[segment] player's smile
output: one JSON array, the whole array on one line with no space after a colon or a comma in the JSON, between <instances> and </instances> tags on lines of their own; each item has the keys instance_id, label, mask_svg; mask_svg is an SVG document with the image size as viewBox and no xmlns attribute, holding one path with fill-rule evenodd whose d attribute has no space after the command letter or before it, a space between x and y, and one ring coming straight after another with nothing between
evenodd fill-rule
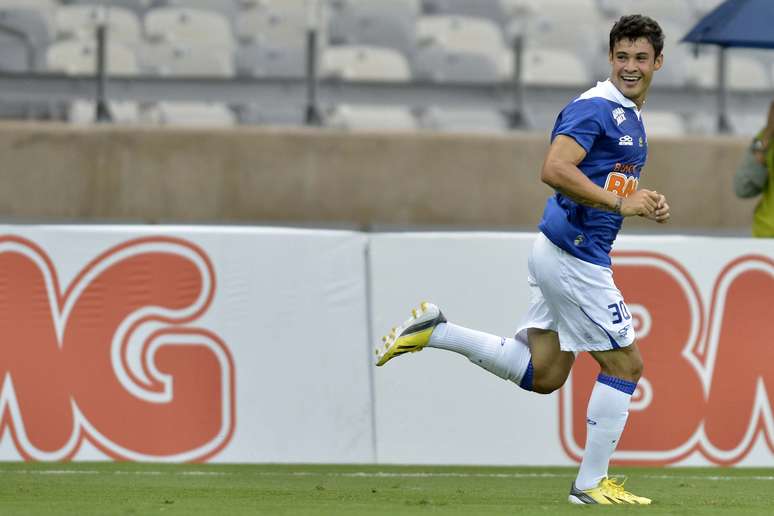
<instances>
[{"instance_id":1,"label":"player's smile","mask_svg":"<svg viewBox=\"0 0 774 516\"><path fill-rule=\"evenodd\" d=\"M624 39L617 42L609 57L612 66L611 81L625 96L633 101L641 108L645 98L652 79L653 72L659 69L663 61L663 55L655 56L655 51L652 44L645 38L639 38L635 40Z\"/></svg>"}]
</instances>

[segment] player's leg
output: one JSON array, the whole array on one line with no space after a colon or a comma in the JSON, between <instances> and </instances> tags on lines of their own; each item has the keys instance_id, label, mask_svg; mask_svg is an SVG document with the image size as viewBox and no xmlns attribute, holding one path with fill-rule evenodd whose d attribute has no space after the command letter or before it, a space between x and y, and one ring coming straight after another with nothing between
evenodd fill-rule
<instances>
[{"instance_id":1,"label":"player's leg","mask_svg":"<svg viewBox=\"0 0 774 516\"><path fill-rule=\"evenodd\" d=\"M631 397L642 372L642 359L635 341L634 342L628 346L613 350L590 352L601 368L590 398L587 410L587 437L585 449L578 475L574 484L574 489L582 492L602 488L601 492L611 488L616 491L615 485L609 487L608 472L609 462L626 424ZM615 497L630 503L650 503L649 499L635 496L619 488ZM597 494L604 495L604 491Z\"/></svg>"},{"instance_id":2,"label":"player's leg","mask_svg":"<svg viewBox=\"0 0 774 516\"><path fill-rule=\"evenodd\" d=\"M528 338L532 355L533 373L532 390L537 393L548 394L557 390L564 384L569 374L575 359L575 353L561 350L557 331L534 328L528 328Z\"/></svg>"},{"instance_id":3,"label":"player's leg","mask_svg":"<svg viewBox=\"0 0 774 516\"><path fill-rule=\"evenodd\" d=\"M449 323L436 305L429 303L422 303L418 309L413 310L410 318L383 338L383 346L377 349L377 366L384 365L388 360L407 352L415 352L427 347L456 352L466 357L472 362L500 377L513 382L527 390L532 390L533 369L530 348L522 338L507 338Z\"/></svg>"}]
</instances>

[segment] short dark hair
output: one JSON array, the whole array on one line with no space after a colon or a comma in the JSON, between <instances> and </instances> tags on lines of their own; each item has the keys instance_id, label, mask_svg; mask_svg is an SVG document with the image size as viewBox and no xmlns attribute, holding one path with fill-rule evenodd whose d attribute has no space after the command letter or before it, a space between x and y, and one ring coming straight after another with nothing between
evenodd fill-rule
<instances>
[{"instance_id":1,"label":"short dark hair","mask_svg":"<svg viewBox=\"0 0 774 516\"><path fill-rule=\"evenodd\" d=\"M610 32L609 43L609 50L611 54L616 43L625 39L632 41L642 37L646 38L652 45L655 51L656 58L660 55L663 49L665 36L661 28L657 22L650 17L638 14L622 16L614 25Z\"/></svg>"}]
</instances>

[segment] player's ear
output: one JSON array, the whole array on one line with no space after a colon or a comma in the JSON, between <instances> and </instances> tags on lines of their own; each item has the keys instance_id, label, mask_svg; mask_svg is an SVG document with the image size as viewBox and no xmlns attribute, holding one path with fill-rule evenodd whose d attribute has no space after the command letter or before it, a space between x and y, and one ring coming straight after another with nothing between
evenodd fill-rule
<instances>
[{"instance_id":1,"label":"player's ear","mask_svg":"<svg viewBox=\"0 0 774 516\"><path fill-rule=\"evenodd\" d=\"M655 60L654 66L654 70L659 70L663 65L663 60L664 56L662 51Z\"/></svg>"}]
</instances>

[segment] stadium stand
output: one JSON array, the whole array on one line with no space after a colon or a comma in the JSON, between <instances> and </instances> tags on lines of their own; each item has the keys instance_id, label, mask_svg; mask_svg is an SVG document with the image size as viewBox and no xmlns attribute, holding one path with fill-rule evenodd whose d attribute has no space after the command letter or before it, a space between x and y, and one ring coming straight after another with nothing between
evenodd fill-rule
<instances>
[{"instance_id":1,"label":"stadium stand","mask_svg":"<svg viewBox=\"0 0 774 516\"><path fill-rule=\"evenodd\" d=\"M388 47L396 49L408 56L412 56L416 50L417 28L416 22L421 10L419 0L395 0L388 2L377 0L331 0L328 20L329 34L329 43L333 45L364 45Z\"/></svg>"},{"instance_id":2,"label":"stadium stand","mask_svg":"<svg viewBox=\"0 0 774 516\"><path fill-rule=\"evenodd\" d=\"M400 53L392 49L359 45L347 46L328 47L323 53L320 73L320 77L332 77L348 80L408 81L411 77L411 71L407 59Z\"/></svg>"},{"instance_id":3,"label":"stadium stand","mask_svg":"<svg viewBox=\"0 0 774 516\"><path fill-rule=\"evenodd\" d=\"M507 121L501 112L494 110L463 108L446 108L433 106L420 113L418 117L420 127L424 129L455 132L494 133L500 133L506 131L508 127Z\"/></svg>"},{"instance_id":4,"label":"stadium stand","mask_svg":"<svg viewBox=\"0 0 774 516\"><path fill-rule=\"evenodd\" d=\"M643 120L648 136L683 136L686 132L686 127L685 120L678 114L670 112L652 110L643 111Z\"/></svg>"},{"instance_id":5,"label":"stadium stand","mask_svg":"<svg viewBox=\"0 0 774 516\"><path fill-rule=\"evenodd\" d=\"M170 42L143 45L139 50L139 62L144 72L154 75L177 77L193 77L197 76L214 77L234 77L234 61L228 49L206 48Z\"/></svg>"},{"instance_id":6,"label":"stadium stand","mask_svg":"<svg viewBox=\"0 0 774 516\"><path fill-rule=\"evenodd\" d=\"M160 102L145 109L143 116L145 120L161 125L167 125L221 127L229 127L236 124L236 116L225 104L214 102L210 103L198 102Z\"/></svg>"},{"instance_id":7,"label":"stadium stand","mask_svg":"<svg viewBox=\"0 0 774 516\"><path fill-rule=\"evenodd\" d=\"M0 61L1 69L10 71L41 70L41 57L45 49L55 37L53 11L46 8L35 7L33 3L29 6L0 5Z\"/></svg>"},{"instance_id":8,"label":"stadium stand","mask_svg":"<svg viewBox=\"0 0 774 516\"><path fill-rule=\"evenodd\" d=\"M528 48L524 51L523 64L523 79L525 84L546 84L579 86L590 84L592 80L588 69L582 60L568 51L550 49Z\"/></svg>"},{"instance_id":9,"label":"stadium stand","mask_svg":"<svg viewBox=\"0 0 774 516\"><path fill-rule=\"evenodd\" d=\"M96 69L96 61L97 47L95 41L71 39L57 42L48 47L46 57L47 69L51 71L57 71L72 75L85 74L94 74ZM110 41L106 49L106 61L107 73L115 75L136 75L139 70L137 58L133 50L122 43Z\"/></svg>"},{"instance_id":10,"label":"stadium stand","mask_svg":"<svg viewBox=\"0 0 774 516\"><path fill-rule=\"evenodd\" d=\"M256 77L295 78L300 79L304 77L306 72L306 49L302 47L274 45L268 44L252 43L245 45L241 45L237 48L235 59L236 72L240 75Z\"/></svg>"},{"instance_id":11,"label":"stadium stand","mask_svg":"<svg viewBox=\"0 0 774 516\"><path fill-rule=\"evenodd\" d=\"M56 22L57 38L62 39L74 38L93 40L98 25L102 24L106 25L110 40L117 41L130 45L136 44L142 41L142 32L140 20L134 11L121 7L108 7L96 5L79 4L59 7L56 12Z\"/></svg>"},{"instance_id":12,"label":"stadium stand","mask_svg":"<svg viewBox=\"0 0 774 516\"><path fill-rule=\"evenodd\" d=\"M306 0L255 0L248 3L240 12L234 28L237 39L243 44L252 44L269 45L280 48L303 48L306 43L306 36L309 23ZM324 28L324 23L320 22L320 27Z\"/></svg>"},{"instance_id":13,"label":"stadium stand","mask_svg":"<svg viewBox=\"0 0 774 516\"><path fill-rule=\"evenodd\" d=\"M222 14L215 11L180 7L160 7L149 10L144 16L144 28L147 38L155 42L167 42L186 45L192 47L204 47L226 51L232 51L235 45L234 37L228 19Z\"/></svg>"},{"instance_id":14,"label":"stadium stand","mask_svg":"<svg viewBox=\"0 0 774 516\"><path fill-rule=\"evenodd\" d=\"M324 113L324 126L332 128L351 130L390 130L399 131L414 130L418 128L417 120L409 109L375 106L355 106L343 104L329 109Z\"/></svg>"},{"instance_id":15,"label":"stadium stand","mask_svg":"<svg viewBox=\"0 0 774 516\"><path fill-rule=\"evenodd\" d=\"M504 71L504 64L498 64L511 57L508 53L498 58L485 54L456 50L434 45L421 48L413 60L413 72L416 79L442 83L446 82L455 83L477 83L490 84L508 76Z\"/></svg>"},{"instance_id":16,"label":"stadium stand","mask_svg":"<svg viewBox=\"0 0 774 516\"><path fill-rule=\"evenodd\" d=\"M437 88L438 94L472 95L484 119L498 120L500 105L494 102L497 93L475 93L465 85L492 92L512 89L515 59L513 51L514 37L522 38L521 77L525 90L564 99L607 75L607 41L598 35L607 31L619 14L632 9L645 11L659 20L666 31L666 65L655 78L655 92L667 87L672 92L707 92L716 87L717 54L714 48L701 48L696 58L693 48L678 42L697 18L719 4L721 0L650 1L646 4L632 0L333 0L222 0L0 0L0 72L22 73L47 70L71 75L94 74L96 55L93 41L98 24L107 24L109 72L113 81L118 76L232 79L236 81L285 80L305 85L309 57L314 58L320 79L361 82L406 83L407 104L420 114L420 127L441 127L447 110L459 102L437 105L429 88ZM770 52L753 52L728 52L728 95L761 94L771 90L774 80L774 55ZM290 100L288 110L243 97L221 99L236 108L239 123L304 123L298 97ZM532 129L547 130L551 124L539 111L557 106L527 106ZM688 108L682 110L686 131L703 133L712 125L694 121ZM316 54L308 57L307 38L311 26L317 31ZM3 101L0 117L12 116L18 110L4 108L24 99ZM185 100L172 94L154 101ZM90 113L90 107L79 107L72 112ZM377 94L371 103L376 106L380 100ZM358 93L358 103L368 96ZM499 127L499 122L482 126Z\"/></svg>"}]
</instances>

